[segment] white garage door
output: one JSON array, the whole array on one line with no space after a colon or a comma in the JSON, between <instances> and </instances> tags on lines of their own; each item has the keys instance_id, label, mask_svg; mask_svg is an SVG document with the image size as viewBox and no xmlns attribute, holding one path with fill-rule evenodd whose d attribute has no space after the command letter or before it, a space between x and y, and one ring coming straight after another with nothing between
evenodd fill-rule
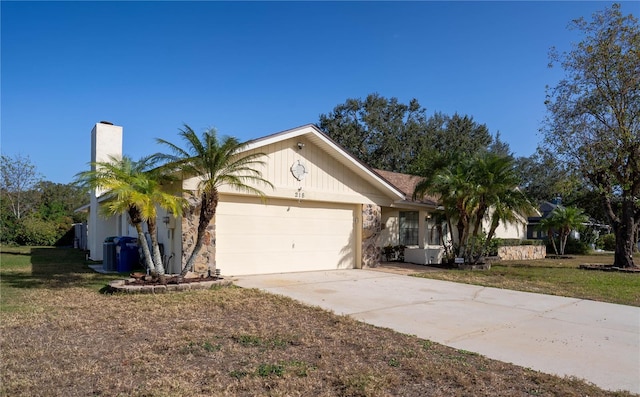
<instances>
[{"instance_id":1,"label":"white garage door","mask_svg":"<svg viewBox=\"0 0 640 397\"><path fill-rule=\"evenodd\" d=\"M354 215L356 206L335 204L270 199L266 205L253 198L234 197L232 202L221 201L218 206L216 216L216 265L225 276L238 275L353 268L356 256L355 250Z\"/></svg>"}]
</instances>

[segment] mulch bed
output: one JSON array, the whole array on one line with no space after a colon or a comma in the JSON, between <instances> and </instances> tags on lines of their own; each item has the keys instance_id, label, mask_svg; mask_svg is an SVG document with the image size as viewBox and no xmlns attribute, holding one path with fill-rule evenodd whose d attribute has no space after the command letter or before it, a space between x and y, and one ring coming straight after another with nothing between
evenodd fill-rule
<instances>
[{"instance_id":1,"label":"mulch bed","mask_svg":"<svg viewBox=\"0 0 640 397\"><path fill-rule=\"evenodd\" d=\"M624 268L616 267L612 265L600 264L581 264L578 268L585 270L613 271L620 272L640 274L640 267L628 268Z\"/></svg>"},{"instance_id":2,"label":"mulch bed","mask_svg":"<svg viewBox=\"0 0 640 397\"><path fill-rule=\"evenodd\" d=\"M140 276L135 274L131 274L132 279L126 280L125 285L165 285L180 284L222 280L222 278L214 276L192 277L182 277L178 275L164 276L165 277Z\"/></svg>"}]
</instances>

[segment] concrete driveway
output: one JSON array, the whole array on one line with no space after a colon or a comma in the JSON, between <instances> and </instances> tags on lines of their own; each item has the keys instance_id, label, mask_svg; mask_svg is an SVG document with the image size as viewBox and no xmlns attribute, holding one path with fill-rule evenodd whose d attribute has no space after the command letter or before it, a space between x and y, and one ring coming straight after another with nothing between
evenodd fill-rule
<instances>
[{"instance_id":1,"label":"concrete driveway","mask_svg":"<svg viewBox=\"0 0 640 397\"><path fill-rule=\"evenodd\" d=\"M243 276L234 277L234 283L240 287L255 288L290 297L307 304L324 308L338 314L343 314L373 325L389 328L456 348L476 352L491 358L548 373L579 377L608 390L626 390L640 394L640 308L628 306L514 291L418 278L369 270L339 270L329 271Z\"/></svg>"}]
</instances>

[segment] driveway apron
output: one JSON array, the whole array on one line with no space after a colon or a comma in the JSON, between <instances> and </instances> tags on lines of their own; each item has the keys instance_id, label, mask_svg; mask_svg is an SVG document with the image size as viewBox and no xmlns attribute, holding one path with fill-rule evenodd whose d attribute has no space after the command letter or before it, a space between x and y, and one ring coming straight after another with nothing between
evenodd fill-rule
<instances>
[{"instance_id":1,"label":"driveway apron","mask_svg":"<svg viewBox=\"0 0 640 397\"><path fill-rule=\"evenodd\" d=\"M456 348L476 352L490 358L557 375L578 377L608 390L626 390L640 394L640 308L636 307L448 282L366 270L337 270L327 271L241 276L234 277L234 283L240 287L255 288L284 296L377 326L389 328Z\"/></svg>"}]
</instances>

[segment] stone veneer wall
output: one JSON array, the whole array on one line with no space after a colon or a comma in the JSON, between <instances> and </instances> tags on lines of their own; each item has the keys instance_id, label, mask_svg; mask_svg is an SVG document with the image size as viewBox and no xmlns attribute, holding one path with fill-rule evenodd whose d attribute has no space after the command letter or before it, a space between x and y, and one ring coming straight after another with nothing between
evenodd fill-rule
<instances>
[{"instance_id":1,"label":"stone veneer wall","mask_svg":"<svg viewBox=\"0 0 640 397\"><path fill-rule=\"evenodd\" d=\"M498 257L503 260L519 260L542 259L546 258L546 247L543 245L523 245L519 246L504 246L498 248Z\"/></svg>"},{"instance_id":2,"label":"stone veneer wall","mask_svg":"<svg viewBox=\"0 0 640 397\"><path fill-rule=\"evenodd\" d=\"M378 237L381 231L381 207L373 204L364 204L362 212L362 268L368 268L377 267L381 261L382 251L378 244Z\"/></svg>"},{"instance_id":3,"label":"stone veneer wall","mask_svg":"<svg viewBox=\"0 0 640 397\"><path fill-rule=\"evenodd\" d=\"M200 209L199 201L197 201L190 195L185 195L190 204L188 208L184 210L182 218L182 266L185 265L193 249L197 240L197 232ZM208 270L215 271L215 216L209 225L205 234L201 250L192 270L196 273L205 274Z\"/></svg>"}]
</instances>

